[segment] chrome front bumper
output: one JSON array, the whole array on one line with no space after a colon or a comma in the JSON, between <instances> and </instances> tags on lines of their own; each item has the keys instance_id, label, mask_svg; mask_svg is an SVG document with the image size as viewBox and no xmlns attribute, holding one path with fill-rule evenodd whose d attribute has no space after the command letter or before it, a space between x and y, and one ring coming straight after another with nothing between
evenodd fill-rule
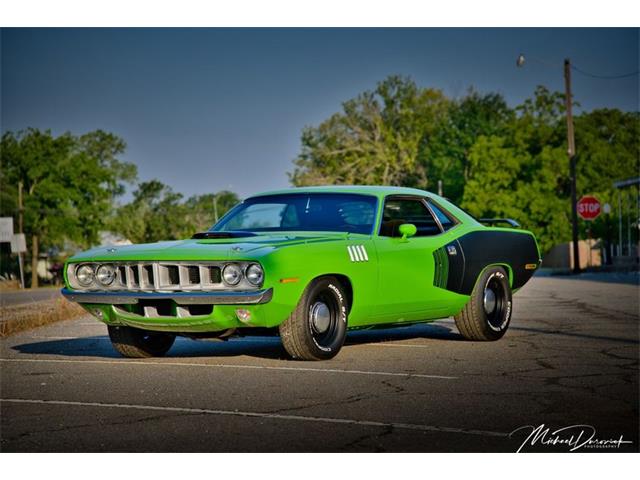
<instances>
[{"instance_id":1,"label":"chrome front bumper","mask_svg":"<svg viewBox=\"0 0 640 480\"><path fill-rule=\"evenodd\" d=\"M262 304L270 301L273 294L273 288L263 290L246 292L173 292L169 293L147 292L117 292L75 291L64 288L60 291L66 299L78 303L101 304L136 304L141 300L152 300L167 299L174 300L177 304L190 305L204 304L215 305L231 305Z\"/></svg>"}]
</instances>

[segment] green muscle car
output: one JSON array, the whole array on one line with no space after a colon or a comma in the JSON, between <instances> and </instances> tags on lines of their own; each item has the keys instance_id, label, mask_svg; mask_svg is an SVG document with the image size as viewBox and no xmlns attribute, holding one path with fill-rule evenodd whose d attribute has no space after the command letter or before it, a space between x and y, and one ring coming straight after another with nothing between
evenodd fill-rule
<instances>
[{"instance_id":1,"label":"green muscle car","mask_svg":"<svg viewBox=\"0 0 640 480\"><path fill-rule=\"evenodd\" d=\"M493 225L502 222L518 227L512 219L477 220L443 198L426 191L407 188L363 186L297 188L264 193L248 198L233 208L208 231L195 234L191 239L140 245L95 248L70 258L65 267L65 298L77 302L106 325L115 350L128 357L161 356L169 350L177 336L226 339L237 334L278 333L287 352L296 359L319 360L333 358L342 347L348 329L400 326L454 316L459 332L469 340L495 340L505 335L512 313L512 294L528 281L540 264L540 254L534 235L518 228L500 228Z\"/></svg>"}]
</instances>

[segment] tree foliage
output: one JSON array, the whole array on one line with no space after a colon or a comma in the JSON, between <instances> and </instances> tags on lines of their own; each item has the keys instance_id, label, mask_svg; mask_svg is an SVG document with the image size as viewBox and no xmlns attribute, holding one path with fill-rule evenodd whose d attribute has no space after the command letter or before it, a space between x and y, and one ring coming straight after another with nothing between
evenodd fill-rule
<instances>
[{"instance_id":1,"label":"tree foliage","mask_svg":"<svg viewBox=\"0 0 640 480\"><path fill-rule=\"evenodd\" d=\"M465 184L471 175L471 161L470 157L471 149L480 135L501 135L514 118L514 112L509 108L501 95L493 93L483 95L471 89L466 96L449 104L449 108L445 117L435 130L434 134L424 138L425 142L419 153L419 162L428 172L424 188L435 190L438 180L446 181L447 196L455 201L459 201L462 197Z\"/></svg>"},{"instance_id":2,"label":"tree foliage","mask_svg":"<svg viewBox=\"0 0 640 480\"><path fill-rule=\"evenodd\" d=\"M501 95L494 93L484 94L471 90L462 99L450 100L437 90L417 87L411 79L394 76L382 81L373 92L365 92L344 103L341 111L316 127L303 129L301 154L295 159L290 179L294 185L339 184L372 184L409 186L436 191L438 179L442 181L444 194L476 215L514 218L537 235L543 252L558 243L569 241L571 236L571 216L569 167L566 150L566 125L564 95L540 86L529 99L514 108L509 107ZM638 112L627 113L614 109L602 109L575 115L575 129L577 160L577 195L596 194L602 202L614 203L613 181L636 176L639 169L640 117ZM610 236L612 219L603 216L590 225L593 235ZM582 237L588 225L582 221Z\"/></svg>"},{"instance_id":3,"label":"tree foliage","mask_svg":"<svg viewBox=\"0 0 640 480\"><path fill-rule=\"evenodd\" d=\"M183 194L174 192L171 188L157 180L139 183L132 202L119 207L109 223L110 229L135 243L145 243L163 240L172 240L189 237L197 231L208 230L215 222L215 216L216 210L219 217L240 201L233 192L223 191L213 194L192 196L183 202Z\"/></svg>"},{"instance_id":4,"label":"tree foliage","mask_svg":"<svg viewBox=\"0 0 640 480\"><path fill-rule=\"evenodd\" d=\"M571 212L569 166L566 150L566 124L563 95L538 88L533 99L529 99L518 109L519 115L501 136L480 136L472 149L473 169L464 191L462 205L472 213L483 216L512 217L537 234L542 251L548 251L553 245L571 240ZM613 181L634 176L638 173L639 118L637 113L625 113L618 110L596 110L576 116L575 124L578 197L587 194L595 194L602 203L614 201ZM580 222L580 237L585 238L587 229L592 228L591 236L608 238L611 234L610 227L611 219L603 215L593 223Z\"/></svg>"},{"instance_id":5,"label":"tree foliage","mask_svg":"<svg viewBox=\"0 0 640 480\"><path fill-rule=\"evenodd\" d=\"M555 244L568 239L570 235L570 206L568 202L569 188L566 148L563 142L564 115L563 98L560 94L553 94L543 88L538 88L533 99L529 99L518 109L519 113L501 134L479 136L470 151L471 171L463 192L462 205L477 216L513 218L536 233L543 252Z\"/></svg>"},{"instance_id":6,"label":"tree foliage","mask_svg":"<svg viewBox=\"0 0 640 480\"><path fill-rule=\"evenodd\" d=\"M10 132L3 134L0 147L0 215L13 217L18 231L18 184L23 183L23 229L27 237L31 254L31 272L36 270L39 253L68 247L81 249L97 245L101 231L109 230L136 242L151 242L166 239L189 238L194 232L208 229L221 216L240 200L234 193L226 191L205 195L197 195L184 200L182 195L156 180L140 183L131 202L118 207L115 200L124 193L126 185L134 182L137 172L135 165L119 160L126 147L123 140L113 134L99 130L78 136L66 133L56 137L49 131L29 129L18 133ZM2 273L13 270L3 257ZM37 285L37 275L32 275L32 286ZM3 248L3 255L9 252Z\"/></svg>"},{"instance_id":7,"label":"tree foliage","mask_svg":"<svg viewBox=\"0 0 640 480\"><path fill-rule=\"evenodd\" d=\"M24 230L30 243L33 271L36 267L39 250L54 247L62 247L67 239L81 246L88 246L96 242L105 216L109 214L112 207L113 198L124 190L124 183L134 180L136 173L136 166L118 160L118 156L124 152L125 144L120 138L99 130L78 137L68 133L55 137L48 131L43 132L36 129L29 129L18 133L8 132L3 134L0 147L1 167L0 180L1 200L0 209L3 216L13 216L16 225L18 217L18 183L23 185ZM32 275L32 285L37 285L37 276Z\"/></svg>"},{"instance_id":8,"label":"tree foliage","mask_svg":"<svg viewBox=\"0 0 640 480\"><path fill-rule=\"evenodd\" d=\"M373 184L400 185L426 181L426 172L423 164L418 161L418 153L421 145L444 118L449 102L439 90L418 88L412 80L396 76L392 76L379 83L374 91L367 91L344 103L342 112L335 114L316 128L306 127L302 134L302 151L295 161L295 170L289 175L293 185L344 184Z\"/></svg>"}]
</instances>

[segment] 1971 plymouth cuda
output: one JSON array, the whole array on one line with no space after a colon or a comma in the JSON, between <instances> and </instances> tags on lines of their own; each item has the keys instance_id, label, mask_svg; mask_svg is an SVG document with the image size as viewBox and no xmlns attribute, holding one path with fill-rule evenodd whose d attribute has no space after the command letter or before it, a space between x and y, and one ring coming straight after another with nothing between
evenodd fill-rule
<instances>
[{"instance_id":1,"label":"1971 plymouth cuda","mask_svg":"<svg viewBox=\"0 0 640 480\"><path fill-rule=\"evenodd\" d=\"M260 194L242 201L208 231L195 234L191 239L140 245L95 248L70 258L65 267L64 297L81 305L106 325L115 350L128 357L161 356L169 350L177 335L195 338L228 338L233 335L279 332L284 348L294 358L310 360L332 359L342 347L348 329L400 326L453 316L460 333L469 340L497 340L505 334L512 314L512 295L528 281L540 264L540 254L534 235L524 230L492 226L501 220L479 221L448 201L427 191L407 188L359 186L298 188Z\"/></svg>"}]
</instances>

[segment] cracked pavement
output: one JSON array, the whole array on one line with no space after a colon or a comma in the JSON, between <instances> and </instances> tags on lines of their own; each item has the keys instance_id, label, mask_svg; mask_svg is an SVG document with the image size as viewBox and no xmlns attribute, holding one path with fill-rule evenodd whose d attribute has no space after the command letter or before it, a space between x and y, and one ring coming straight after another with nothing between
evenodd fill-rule
<instances>
[{"instance_id":1,"label":"cracked pavement","mask_svg":"<svg viewBox=\"0 0 640 480\"><path fill-rule=\"evenodd\" d=\"M0 341L0 449L5 452L58 451L281 451L383 452L516 451L527 436L522 432L509 436L519 426L544 424L552 429L579 424L593 425L598 439L623 438L634 443L604 448L583 448L579 451L638 451L639 286L602 282L592 274L586 280L567 277L536 277L515 295L512 325L503 339L490 343L467 342L458 334L452 319L395 329L352 332L338 357L328 362L296 362L287 360L278 338L249 337L223 342L178 340L166 358L133 361L120 358L110 346L105 327L88 316L16 334ZM538 443L523 451L567 451L566 445L549 446Z\"/></svg>"}]
</instances>

